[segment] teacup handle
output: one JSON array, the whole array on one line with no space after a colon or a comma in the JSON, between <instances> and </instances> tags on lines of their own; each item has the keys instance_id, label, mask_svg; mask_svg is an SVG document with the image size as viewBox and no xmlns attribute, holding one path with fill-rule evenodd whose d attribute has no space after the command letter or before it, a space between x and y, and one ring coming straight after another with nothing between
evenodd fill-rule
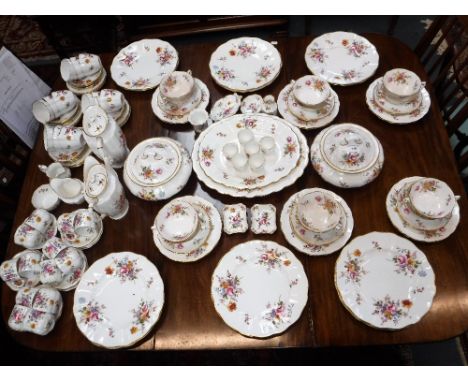
<instances>
[{"instance_id":1,"label":"teacup handle","mask_svg":"<svg viewBox=\"0 0 468 382\"><path fill-rule=\"evenodd\" d=\"M153 231L157 230L157 228L154 224L152 227L151 225L151 230Z\"/></svg>"},{"instance_id":2,"label":"teacup handle","mask_svg":"<svg viewBox=\"0 0 468 382\"><path fill-rule=\"evenodd\" d=\"M426 87L426 82L424 81L422 82L421 83L421 87L424 88Z\"/></svg>"}]
</instances>

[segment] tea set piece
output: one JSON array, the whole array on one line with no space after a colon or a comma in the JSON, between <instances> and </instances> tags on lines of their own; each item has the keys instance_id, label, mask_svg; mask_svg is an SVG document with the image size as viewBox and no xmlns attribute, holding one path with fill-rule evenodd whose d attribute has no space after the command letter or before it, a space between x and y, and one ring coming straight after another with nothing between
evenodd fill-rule
<instances>
[{"instance_id":1,"label":"tea set piece","mask_svg":"<svg viewBox=\"0 0 468 382\"><path fill-rule=\"evenodd\" d=\"M57 232L57 222L55 216L43 209L35 209L24 221L17 229L14 235L14 240L15 244L22 246L28 249L40 249L47 240L55 236Z\"/></svg>"},{"instance_id":2,"label":"tea set piece","mask_svg":"<svg viewBox=\"0 0 468 382\"><path fill-rule=\"evenodd\" d=\"M158 39L145 39L131 43L122 49L113 59L110 70L112 78L117 85L127 90L142 91L156 88L160 84L162 77L173 72L177 67L179 59L177 51L172 45L165 41Z\"/></svg>"},{"instance_id":3,"label":"tea set piece","mask_svg":"<svg viewBox=\"0 0 468 382\"><path fill-rule=\"evenodd\" d=\"M343 123L330 126L319 133L314 140L311 146L311 162L313 167L324 180L338 187L345 188L351 188L364 186L374 180L380 173L382 169L384 161L383 147L376 137L368 130L361 126L350 123Z\"/></svg>"},{"instance_id":4,"label":"tea set piece","mask_svg":"<svg viewBox=\"0 0 468 382\"><path fill-rule=\"evenodd\" d=\"M32 108L32 112L36 120L43 124L73 126L78 122L82 114L79 105L79 100L75 94L67 90L58 90L60 91L55 91L33 103Z\"/></svg>"},{"instance_id":5,"label":"tea set piece","mask_svg":"<svg viewBox=\"0 0 468 382\"><path fill-rule=\"evenodd\" d=\"M60 71L62 78L66 83L67 88L74 93L80 95L93 92L102 88L107 75L105 70L98 55L87 53L82 53L76 56L68 58L62 60L60 66Z\"/></svg>"},{"instance_id":6,"label":"tea set piece","mask_svg":"<svg viewBox=\"0 0 468 382\"><path fill-rule=\"evenodd\" d=\"M16 303L12 311L8 320L9 327L13 330L22 332L25 331L40 335L46 335L52 331L62 312L63 307L63 303L61 295L59 291L49 286L40 286L34 288L26 287L19 290L15 298Z\"/></svg>"},{"instance_id":7,"label":"tea set piece","mask_svg":"<svg viewBox=\"0 0 468 382\"><path fill-rule=\"evenodd\" d=\"M43 209L47 211L51 211L55 209L59 205L60 201L59 197L51 187L49 184L43 184L37 188L34 192L32 196L31 202L34 208L39 209Z\"/></svg>"},{"instance_id":8,"label":"tea set piece","mask_svg":"<svg viewBox=\"0 0 468 382\"><path fill-rule=\"evenodd\" d=\"M217 209L209 202L202 198L194 196L184 196L175 199L164 206L156 216L154 224L151 228L153 233L153 239L156 246L163 255L174 261L181 262L190 262L197 261L206 256L212 251L219 241L221 236L222 226L221 218Z\"/></svg>"},{"instance_id":9,"label":"tea set piece","mask_svg":"<svg viewBox=\"0 0 468 382\"><path fill-rule=\"evenodd\" d=\"M305 53L305 60L308 68L313 74L322 78L331 84L344 86L362 83L374 74L379 64L379 56L376 47L365 38L354 33L338 31L338 32L326 33L314 39L308 46Z\"/></svg>"},{"instance_id":10,"label":"tea set piece","mask_svg":"<svg viewBox=\"0 0 468 382\"><path fill-rule=\"evenodd\" d=\"M252 197L266 195L278 191L294 182L301 175L307 163L308 148L305 138L299 130L282 119L264 114L254 114L244 115L238 114L215 123L202 132L195 142L192 153L193 167L199 179L209 187L214 189L221 193L239 197ZM259 152L263 155L263 165L260 157L252 163L246 153L247 145L254 140L259 145L265 137L273 138L275 142L274 150L268 150L266 142Z\"/></svg>"},{"instance_id":11,"label":"tea set piece","mask_svg":"<svg viewBox=\"0 0 468 382\"><path fill-rule=\"evenodd\" d=\"M101 91L84 94L81 99L81 110L84 112L89 106L99 106L109 115L115 120L117 124L121 127L128 121L131 113L131 107L123 94L119 91L112 89L102 89Z\"/></svg>"},{"instance_id":12,"label":"tea set piece","mask_svg":"<svg viewBox=\"0 0 468 382\"><path fill-rule=\"evenodd\" d=\"M83 136L88 145L95 155L104 161L108 161L112 167L117 168L123 167L124 162L128 155L129 151L127 145L125 136L120 127L113 118L106 113L100 106L90 106L84 111L83 120Z\"/></svg>"},{"instance_id":13,"label":"tea set piece","mask_svg":"<svg viewBox=\"0 0 468 382\"><path fill-rule=\"evenodd\" d=\"M286 330L299 319L307 302L308 294L308 280L301 263L290 250L272 241L254 240L235 246L222 257L213 273L211 281L211 295L216 311L228 326L246 336L251 337L264 338L280 334Z\"/></svg>"},{"instance_id":14,"label":"tea set piece","mask_svg":"<svg viewBox=\"0 0 468 382\"><path fill-rule=\"evenodd\" d=\"M176 71L163 77L160 85L153 94L151 103L153 112L161 121L173 124L182 124L187 123L191 111L195 109L204 109L208 106L210 93L206 85L200 80L193 77L190 70L186 72Z\"/></svg>"},{"instance_id":15,"label":"tea set piece","mask_svg":"<svg viewBox=\"0 0 468 382\"><path fill-rule=\"evenodd\" d=\"M210 73L215 82L222 87L234 92L238 92L242 93L255 91L265 87L272 83L278 77L282 64L281 56L277 49L270 43L261 39L253 37L240 37L226 42L221 45L212 53L209 64Z\"/></svg>"},{"instance_id":16,"label":"tea set piece","mask_svg":"<svg viewBox=\"0 0 468 382\"><path fill-rule=\"evenodd\" d=\"M84 198L90 207L102 215L108 216L112 219L116 220L121 219L126 215L129 209L129 203L126 197L124 188L120 181L116 172L108 163L103 164L99 162L91 155L85 159L83 171L84 185Z\"/></svg>"},{"instance_id":17,"label":"tea set piece","mask_svg":"<svg viewBox=\"0 0 468 382\"><path fill-rule=\"evenodd\" d=\"M296 81L292 81L282 89L278 97L278 102L277 106L280 114L285 120L302 129L315 129L323 127L331 123L337 116L339 111L340 103L337 93L323 80L315 76L306 76ZM313 107L303 105L300 100L297 99L295 95L297 87L308 89L307 94L311 95L325 93L329 94L324 101L318 103ZM309 98L304 95L304 89L301 89L301 91L296 93L300 96L298 97L306 100ZM303 81L305 86L301 86ZM316 86L315 84L322 84Z\"/></svg>"},{"instance_id":18,"label":"tea set piece","mask_svg":"<svg viewBox=\"0 0 468 382\"><path fill-rule=\"evenodd\" d=\"M60 233L61 238L66 245L77 248L86 249L91 247L99 241L103 231L103 224L101 216L89 207L88 209L79 209L69 213L65 213L59 216L57 220L58 229Z\"/></svg>"},{"instance_id":19,"label":"tea set piece","mask_svg":"<svg viewBox=\"0 0 468 382\"><path fill-rule=\"evenodd\" d=\"M83 203L84 199L84 186L83 182L79 179L71 178L55 178L50 180L50 187L55 193L59 199L68 204L79 204Z\"/></svg>"},{"instance_id":20,"label":"tea set piece","mask_svg":"<svg viewBox=\"0 0 468 382\"><path fill-rule=\"evenodd\" d=\"M342 248L350 238L353 229L354 223L351 211L346 202L339 196L331 191L319 188L312 188L303 190L291 196L284 205L280 219L282 231L287 241L298 250L308 255L315 256L328 255Z\"/></svg>"},{"instance_id":21,"label":"tea set piece","mask_svg":"<svg viewBox=\"0 0 468 382\"><path fill-rule=\"evenodd\" d=\"M276 115L278 110L278 108L277 104L273 95L268 95L264 97L263 98L263 103L262 112L268 114L272 115Z\"/></svg>"},{"instance_id":22,"label":"tea set piece","mask_svg":"<svg viewBox=\"0 0 468 382\"><path fill-rule=\"evenodd\" d=\"M65 291L71 290L75 288L80 280L82 275L87 267L87 258L81 250L70 246L60 238L54 237L46 242L42 249L41 267L40 278L42 284L52 286L58 290Z\"/></svg>"},{"instance_id":23,"label":"tea set piece","mask_svg":"<svg viewBox=\"0 0 468 382\"><path fill-rule=\"evenodd\" d=\"M456 202L457 198L446 184L436 179L419 177L409 177L401 180L394 185L392 187L387 195L386 204L387 213L394 227L406 236L417 241L428 242L435 242L443 240L450 236L456 229L460 220L460 209L458 203ZM429 218L420 213L417 208L418 202L425 207L429 206L430 210L425 212L431 212L435 215L439 214L443 211L442 216ZM410 195L413 188L415 193L420 195L414 197L416 205L412 202ZM420 211L423 211L420 205Z\"/></svg>"},{"instance_id":24,"label":"tea set piece","mask_svg":"<svg viewBox=\"0 0 468 382\"><path fill-rule=\"evenodd\" d=\"M4 261L0 266L0 278L5 282L8 287L14 291L18 291L20 288L27 287L33 287L40 283L40 267L41 253L35 250L25 250L18 253L11 259Z\"/></svg>"},{"instance_id":25,"label":"tea set piece","mask_svg":"<svg viewBox=\"0 0 468 382\"><path fill-rule=\"evenodd\" d=\"M75 291L74 298L73 313L78 327L82 334L94 345L111 349L131 346L146 336L159 319L164 303L164 285L157 267L144 256L130 252L120 252L109 254L93 263L84 274Z\"/></svg>"},{"instance_id":26,"label":"tea set piece","mask_svg":"<svg viewBox=\"0 0 468 382\"><path fill-rule=\"evenodd\" d=\"M189 113L188 117L188 121L192 126L195 132L195 133L199 133L206 129L208 126L212 124L212 120L210 118L208 113L205 109L197 108L196 108Z\"/></svg>"},{"instance_id":27,"label":"tea set piece","mask_svg":"<svg viewBox=\"0 0 468 382\"><path fill-rule=\"evenodd\" d=\"M251 231L256 234L272 234L277 230L276 221L276 207L271 204L254 204L251 208Z\"/></svg>"},{"instance_id":28,"label":"tea set piece","mask_svg":"<svg viewBox=\"0 0 468 382\"><path fill-rule=\"evenodd\" d=\"M259 113L263 112L264 106L264 101L262 97L260 95L256 94L252 94L248 96L247 96L242 100L240 108L241 112L241 113L245 114L252 113Z\"/></svg>"},{"instance_id":29,"label":"tea set piece","mask_svg":"<svg viewBox=\"0 0 468 382\"><path fill-rule=\"evenodd\" d=\"M132 194L142 199L152 201L163 200L171 197L180 191L186 184L192 171L192 161L188 152L182 144L177 141L170 138L154 137L141 142L132 149L124 165L123 178L125 183Z\"/></svg>"},{"instance_id":30,"label":"tea set piece","mask_svg":"<svg viewBox=\"0 0 468 382\"><path fill-rule=\"evenodd\" d=\"M343 250L335 263L335 283L340 300L349 312L358 320L376 329L395 330L401 329L418 322L430 310L436 290L434 272L424 253L408 240L391 233L374 232L354 238Z\"/></svg>"},{"instance_id":31,"label":"tea set piece","mask_svg":"<svg viewBox=\"0 0 468 382\"><path fill-rule=\"evenodd\" d=\"M241 105L242 96L240 96L236 93L233 93L221 98L216 101L210 111L210 117L213 122L219 121L220 120L231 116L237 113Z\"/></svg>"},{"instance_id":32,"label":"tea set piece","mask_svg":"<svg viewBox=\"0 0 468 382\"><path fill-rule=\"evenodd\" d=\"M235 204L225 205L223 209L223 228L224 232L230 235L237 233L243 233L248 230L247 211L246 206L242 203Z\"/></svg>"},{"instance_id":33,"label":"tea set piece","mask_svg":"<svg viewBox=\"0 0 468 382\"><path fill-rule=\"evenodd\" d=\"M71 172L69 168L64 166L60 163L56 162L54 162L48 165L38 165L39 170L45 174L49 179L49 180L55 178L70 178L71 176Z\"/></svg>"},{"instance_id":34,"label":"tea set piece","mask_svg":"<svg viewBox=\"0 0 468 382\"><path fill-rule=\"evenodd\" d=\"M397 68L386 72L384 76L377 79L371 83L366 92L366 102L369 108L376 116L385 121L394 124L406 124L415 122L422 118L429 110L431 103L430 97L425 85L415 73L405 69Z\"/></svg>"}]
</instances>

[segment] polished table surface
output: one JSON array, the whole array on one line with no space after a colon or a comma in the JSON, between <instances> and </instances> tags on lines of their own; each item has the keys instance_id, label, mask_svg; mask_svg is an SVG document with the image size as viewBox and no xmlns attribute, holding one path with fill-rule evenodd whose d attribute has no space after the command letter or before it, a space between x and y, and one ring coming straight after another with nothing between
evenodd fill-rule
<instances>
[{"instance_id":1,"label":"polished table surface","mask_svg":"<svg viewBox=\"0 0 468 382\"><path fill-rule=\"evenodd\" d=\"M249 207L256 203L273 203L277 208L277 221L284 202L294 193L307 187L322 187L332 190L344 198L352 210L355 223L352 237L375 231L398 233L386 215L385 198L392 185L402 178L415 175L435 177L445 181L460 195L461 222L454 235L439 243L415 243L427 256L435 271L437 291L431 311L418 323L399 331L384 331L371 328L353 318L340 302L334 284L334 267L338 252L322 257L310 257L297 251L287 243L280 229L274 235L255 235L250 232L228 236L223 234L218 245L210 255L194 263L176 263L160 254L153 243L150 227L157 212L166 202L149 202L138 199L127 190L130 208L126 217L121 221L105 220L103 236L95 246L85 251L90 263L111 252L130 251L145 255L157 265L165 284L166 298L162 316L149 335L133 348L140 350L255 348L278 347L312 347L406 343L443 340L460 334L468 329L468 204L439 111L429 85L433 102L428 115L414 124L401 126L388 124L372 114L365 103L365 92L371 81L393 67L406 67L426 79L422 66L411 49L394 38L376 34L364 34L376 46L380 56L379 68L374 76L362 84L346 87L335 87L341 101L340 112L334 123L353 122L368 128L382 143L385 154L384 170L375 181L361 188L340 189L324 182L309 163L303 176L291 186L272 195L251 199L238 199L219 194L200 183L193 172L188 184L177 196L194 194L212 201L220 211L224 204L243 202ZM251 239L273 240L291 249L303 264L309 280L309 296L307 305L298 321L281 335L266 339L247 338L229 328L216 313L210 297L210 285L212 273L220 258L233 246ZM143 139L158 136L169 136L180 141L191 152L195 136L189 125L175 126L163 124L152 112L150 104L152 92L132 92L123 90L132 108L130 120L123 128L130 150ZM34 349L56 351L83 351L98 350L78 330L72 312L73 292L65 292L63 313L54 330L44 337L28 333L10 332L19 343ZM258 92L263 95L272 94L276 97L289 81L309 73L304 60L304 53L311 37L280 39L277 46L283 59L283 68L274 83ZM211 93L210 105L229 92L216 85L209 74L208 65L211 53L219 44L174 45L180 54L179 70L191 69L194 75L206 83ZM31 156L15 219L15 229L33 209L30 201L34 189L47 181L36 165L51 163L40 137ZM15 293L2 284L2 315L6 323L14 303ZM12 235L5 258L9 258L22 249L14 244ZM63 204L53 213L57 215L81 207ZM104 54L102 60L108 72L114 54ZM319 130L304 132L310 146ZM118 88L108 75L105 87ZM80 168L72 170L72 177L82 177ZM55 84L55 89L65 88L61 79Z\"/></svg>"}]
</instances>

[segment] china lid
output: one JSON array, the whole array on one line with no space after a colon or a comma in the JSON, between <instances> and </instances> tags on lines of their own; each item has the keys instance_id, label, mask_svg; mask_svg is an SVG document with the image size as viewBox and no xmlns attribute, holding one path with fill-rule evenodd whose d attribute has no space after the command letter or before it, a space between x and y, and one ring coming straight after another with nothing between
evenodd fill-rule
<instances>
[{"instance_id":1,"label":"china lid","mask_svg":"<svg viewBox=\"0 0 468 382\"><path fill-rule=\"evenodd\" d=\"M105 167L101 163L91 167L88 171L87 176L85 180L85 190L86 194L90 197L95 198L102 194L107 186L108 180L107 172Z\"/></svg>"},{"instance_id":2,"label":"china lid","mask_svg":"<svg viewBox=\"0 0 468 382\"><path fill-rule=\"evenodd\" d=\"M326 81L316 76L311 75L307 75L298 79L295 83L293 87L293 94L296 100L301 104L305 106L312 107L320 105L325 102L328 98L330 94L330 87Z\"/></svg>"},{"instance_id":3,"label":"china lid","mask_svg":"<svg viewBox=\"0 0 468 382\"><path fill-rule=\"evenodd\" d=\"M151 138L140 143L131 151L125 164L125 170L129 177L135 182L144 186L157 186L167 182L177 174L181 164L181 154L179 148L168 139L162 138Z\"/></svg>"},{"instance_id":4,"label":"china lid","mask_svg":"<svg viewBox=\"0 0 468 382\"><path fill-rule=\"evenodd\" d=\"M321 191L314 191L301 196L298 200L298 208L297 210L299 221L306 229L316 232L325 232L335 227L339 222L341 218L341 210L336 200Z\"/></svg>"},{"instance_id":5,"label":"china lid","mask_svg":"<svg viewBox=\"0 0 468 382\"><path fill-rule=\"evenodd\" d=\"M320 143L321 151L325 161L332 167L339 171L347 173L357 173L367 170L375 164L379 155L379 147L378 142L374 135L369 131L361 126L349 123L344 123L331 126L325 131Z\"/></svg>"},{"instance_id":6,"label":"china lid","mask_svg":"<svg viewBox=\"0 0 468 382\"><path fill-rule=\"evenodd\" d=\"M85 110L83 116L83 129L85 133L89 136L98 136L104 132L108 125L109 119L106 112L102 108L98 106L91 106Z\"/></svg>"},{"instance_id":7,"label":"china lid","mask_svg":"<svg viewBox=\"0 0 468 382\"><path fill-rule=\"evenodd\" d=\"M422 179L414 183L411 187L409 194L411 203L418 213L429 218L440 218L449 215L455 207L456 203L455 196L449 186L445 182L432 178L422 178Z\"/></svg>"},{"instance_id":8,"label":"china lid","mask_svg":"<svg viewBox=\"0 0 468 382\"><path fill-rule=\"evenodd\" d=\"M179 99L185 97L191 93L193 89L194 85L194 80L192 76L190 71L186 72L179 71L175 71L163 77L161 81L160 89L160 93L165 97L172 99Z\"/></svg>"},{"instance_id":9,"label":"china lid","mask_svg":"<svg viewBox=\"0 0 468 382\"><path fill-rule=\"evenodd\" d=\"M197 228L198 222L198 215L196 210L189 202L178 199L167 203L158 213L155 219L155 227L164 239L175 242L180 242L189 238Z\"/></svg>"},{"instance_id":10,"label":"china lid","mask_svg":"<svg viewBox=\"0 0 468 382\"><path fill-rule=\"evenodd\" d=\"M415 73L405 69L397 68L384 73L383 81L385 89L394 94L403 97L410 96L416 94L420 90L421 86L421 80Z\"/></svg>"}]
</instances>

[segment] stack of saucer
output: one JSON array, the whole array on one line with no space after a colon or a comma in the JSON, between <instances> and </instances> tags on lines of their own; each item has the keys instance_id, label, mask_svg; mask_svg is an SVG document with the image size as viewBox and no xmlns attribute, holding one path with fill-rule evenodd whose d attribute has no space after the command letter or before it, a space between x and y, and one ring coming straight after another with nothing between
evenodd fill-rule
<instances>
[{"instance_id":1,"label":"stack of saucer","mask_svg":"<svg viewBox=\"0 0 468 382\"><path fill-rule=\"evenodd\" d=\"M197 108L205 109L209 101L209 91L205 84L198 79L193 78L190 70L186 72L176 71L171 73L163 77L159 86L154 93L152 99L152 108L155 115L164 122L175 124L182 124L188 122L188 117L191 111Z\"/></svg>"},{"instance_id":2,"label":"stack of saucer","mask_svg":"<svg viewBox=\"0 0 468 382\"><path fill-rule=\"evenodd\" d=\"M309 255L326 255L338 250L347 242L351 235L354 223L351 211L346 203L342 198L330 191L319 188L312 188L303 190L293 195L285 204L281 214L281 224L282 230L288 242L300 251Z\"/></svg>"},{"instance_id":3,"label":"stack of saucer","mask_svg":"<svg viewBox=\"0 0 468 382\"><path fill-rule=\"evenodd\" d=\"M66 83L67 88L74 93L79 95L93 92L102 88L106 78L106 72L102 65L100 58L96 55L87 53L82 53L77 56L62 60L60 67L61 76Z\"/></svg>"},{"instance_id":4,"label":"stack of saucer","mask_svg":"<svg viewBox=\"0 0 468 382\"><path fill-rule=\"evenodd\" d=\"M217 210L212 204L201 198L193 196L185 196L173 200L164 206L159 212L156 217L152 228L154 241L158 249L166 256L174 261L187 262L196 261L209 254L217 244L220 238L222 225L220 216Z\"/></svg>"},{"instance_id":5,"label":"stack of saucer","mask_svg":"<svg viewBox=\"0 0 468 382\"><path fill-rule=\"evenodd\" d=\"M460 218L460 210L457 202L457 198L448 185L444 182L433 178L412 177L403 179L394 185L387 196L386 205L388 214L393 224L400 232L413 239L428 242L433 242L443 240L452 234L458 225Z\"/></svg>"},{"instance_id":6,"label":"stack of saucer","mask_svg":"<svg viewBox=\"0 0 468 382\"><path fill-rule=\"evenodd\" d=\"M424 84L416 74L408 70L398 68L389 71L382 77L374 81L369 87L366 93L366 101L371 111L380 118L388 122L398 124L405 124L414 122L422 118L428 112L430 105L430 97L428 91L424 88Z\"/></svg>"},{"instance_id":7,"label":"stack of saucer","mask_svg":"<svg viewBox=\"0 0 468 382\"><path fill-rule=\"evenodd\" d=\"M83 113L89 106L99 106L111 117L115 120L117 124L121 127L128 121L131 113L131 109L128 102L120 91L112 89L102 89L101 91L84 94L81 99L81 109Z\"/></svg>"},{"instance_id":8,"label":"stack of saucer","mask_svg":"<svg viewBox=\"0 0 468 382\"><path fill-rule=\"evenodd\" d=\"M293 81L282 90L278 98L278 109L281 115L287 120L298 127L306 129L320 128L332 122L338 114L340 102L337 95L326 81L317 76L307 75L295 81Z\"/></svg>"}]
</instances>

